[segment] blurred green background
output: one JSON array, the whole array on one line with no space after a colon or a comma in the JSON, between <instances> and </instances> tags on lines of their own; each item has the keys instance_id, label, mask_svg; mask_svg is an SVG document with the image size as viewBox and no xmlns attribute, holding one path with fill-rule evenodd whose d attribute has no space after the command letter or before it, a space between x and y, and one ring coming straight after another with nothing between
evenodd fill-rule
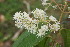
<instances>
[{"instance_id":1,"label":"blurred green background","mask_svg":"<svg viewBox=\"0 0 70 47\"><path fill-rule=\"evenodd\" d=\"M28 12L26 4L23 2L25 1L29 3L30 5L30 9L31 11L35 9L36 8L44 9L44 7L42 5L40 0L0 0L0 47L5 47L3 46L11 47L11 44L17 39L13 40L12 39L12 38L14 35L15 34L19 31L21 30L16 27L15 26L14 19L13 21L13 16L15 13L16 12L23 11L21 12L25 11ZM58 10L53 10L52 6L51 8L50 6L48 11L47 9L47 14L50 15L52 15L58 18L58 20L61 12L57 9ZM70 24L69 24L70 22L67 20L65 19L67 18L69 14L64 14L63 21L62 23L67 24L63 27L67 27L65 28L70 29ZM61 2L60 0L58 3ZM18 36L22 33L21 31L20 34ZM67 23L68 21L69 23ZM64 20L65 20L65 21L64 22Z\"/></svg>"}]
</instances>

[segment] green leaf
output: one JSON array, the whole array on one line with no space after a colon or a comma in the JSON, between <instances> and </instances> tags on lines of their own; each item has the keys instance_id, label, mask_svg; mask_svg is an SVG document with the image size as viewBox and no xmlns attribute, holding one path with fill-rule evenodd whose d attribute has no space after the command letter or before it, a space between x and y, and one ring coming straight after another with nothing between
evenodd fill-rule
<instances>
[{"instance_id":1,"label":"green leaf","mask_svg":"<svg viewBox=\"0 0 70 47\"><path fill-rule=\"evenodd\" d=\"M70 30L67 30L67 44L68 46L66 47L70 47Z\"/></svg>"},{"instance_id":2,"label":"green leaf","mask_svg":"<svg viewBox=\"0 0 70 47\"><path fill-rule=\"evenodd\" d=\"M48 47L49 43L48 45L49 41L49 37L44 38L40 43L39 41L39 44L34 47Z\"/></svg>"},{"instance_id":3,"label":"green leaf","mask_svg":"<svg viewBox=\"0 0 70 47\"><path fill-rule=\"evenodd\" d=\"M13 44L13 47L31 47L35 46L46 37L41 37L37 38L37 36L26 31L27 32L23 32L16 42Z\"/></svg>"},{"instance_id":4,"label":"green leaf","mask_svg":"<svg viewBox=\"0 0 70 47\"><path fill-rule=\"evenodd\" d=\"M62 36L64 40L64 47L70 47L70 29L65 29L61 31Z\"/></svg>"}]
</instances>

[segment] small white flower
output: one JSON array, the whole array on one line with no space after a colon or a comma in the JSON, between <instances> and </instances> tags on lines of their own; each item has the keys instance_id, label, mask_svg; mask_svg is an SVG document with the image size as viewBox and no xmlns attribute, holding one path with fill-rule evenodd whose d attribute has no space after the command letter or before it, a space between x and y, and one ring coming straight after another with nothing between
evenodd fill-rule
<instances>
[{"instance_id":1,"label":"small white flower","mask_svg":"<svg viewBox=\"0 0 70 47\"><path fill-rule=\"evenodd\" d=\"M42 28L37 31L39 31L37 35L39 37L41 37L45 35L47 33L45 32L49 30L47 25L44 25L40 27Z\"/></svg>"},{"instance_id":2,"label":"small white flower","mask_svg":"<svg viewBox=\"0 0 70 47\"><path fill-rule=\"evenodd\" d=\"M55 17L51 16L48 18L52 21L56 22L57 20Z\"/></svg>"},{"instance_id":3,"label":"small white flower","mask_svg":"<svg viewBox=\"0 0 70 47\"><path fill-rule=\"evenodd\" d=\"M44 30L40 29L37 31L39 31L37 35L39 37L41 37L45 35L46 34Z\"/></svg>"},{"instance_id":4,"label":"small white flower","mask_svg":"<svg viewBox=\"0 0 70 47\"><path fill-rule=\"evenodd\" d=\"M19 27L17 28L22 28L23 26L22 22L20 21L15 21L15 26Z\"/></svg>"},{"instance_id":5,"label":"small white flower","mask_svg":"<svg viewBox=\"0 0 70 47\"><path fill-rule=\"evenodd\" d=\"M45 25L41 26L41 29L45 31L48 31L48 25Z\"/></svg>"},{"instance_id":6,"label":"small white flower","mask_svg":"<svg viewBox=\"0 0 70 47\"><path fill-rule=\"evenodd\" d=\"M33 13L34 17L41 20L46 20L46 17L49 17L47 15L43 10L36 8L36 10L34 10L30 13Z\"/></svg>"},{"instance_id":7,"label":"small white flower","mask_svg":"<svg viewBox=\"0 0 70 47\"><path fill-rule=\"evenodd\" d=\"M20 16L21 13L20 12L16 12L13 18L15 19L13 20L21 20L23 16Z\"/></svg>"},{"instance_id":8,"label":"small white flower","mask_svg":"<svg viewBox=\"0 0 70 47\"><path fill-rule=\"evenodd\" d=\"M32 23L37 24L39 23L39 20L34 19L33 18Z\"/></svg>"},{"instance_id":9,"label":"small white flower","mask_svg":"<svg viewBox=\"0 0 70 47\"><path fill-rule=\"evenodd\" d=\"M29 32L33 33L34 35L37 31L36 32L37 28L35 24L31 24L29 28L28 27Z\"/></svg>"},{"instance_id":10,"label":"small white flower","mask_svg":"<svg viewBox=\"0 0 70 47\"><path fill-rule=\"evenodd\" d=\"M60 25L56 23L56 24L51 25L50 28L52 31L58 31L60 29Z\"/></svg>"}]
</instances>

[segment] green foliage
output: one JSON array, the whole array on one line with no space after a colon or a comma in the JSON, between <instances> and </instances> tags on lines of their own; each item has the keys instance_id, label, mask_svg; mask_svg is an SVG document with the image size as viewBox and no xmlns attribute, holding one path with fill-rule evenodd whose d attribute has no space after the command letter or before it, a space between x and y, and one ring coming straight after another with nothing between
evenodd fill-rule
<instances>
[{"instance_id":1,"label":"green foliage","mask_svg":"<svg viewBox=\"0 0 70 47\"><path fill-rule=\"evenodd\" d=\"M37 38L37 36L26 31L24 32L23 32L16 42L13 44L13 47L32 47L36 46L39 42L43 40L45 37L43 37L39 38L41 37ZM48 34L47 33L47 35L48 35ZM42 44L42 43L41 42L41 44Z\"/></svg>"},{"instance_id":2,"label":"green foliage","mask_svg":"<svg viewBox=\"0 0 70 47\"><path fill-rule=\"evenodd\" d=\"M21 35L13 45L13 47L51 47L49 43L51 42L50 38L48 37L37 38L37 36L26 31L21 34ZM65 29L61 31L62 36L64 40L64 47L70 47L70 30L69 29ZM58 45L57 43L56 47L60 47L59 43Z\"/></svg>"},{"instance_id":3,"label":"green foliage","mask_svg":"<svg viewBox=\"0 0 70 47\"><path fill-rule=\"evenodd\" d=\"M34 47L50 47L50 44L49 43L51 42L49 37L45 37L42 41L38 43L39 44Z\"/></svg>"},{"instance_id":4,"label":"green foliage","mask_svg":"<svg viewBox=\"0 0 70 47\"><path fill-rule=\"evenodd\" d=\"M23 1L17 0L5 0L5 2L1 2L0 5L0 13L4 14L4 15L6 18L7 22L3 23L5 24L0 24L0 32L1 30L0 35L0 41L7 40L8 38L7 37L9 36L10 36L9 39L12 35L13 37L13 33L16 33L14 32L18 30L14 27L14 23L11 21L13 16L15 12L20 11L24 11L24 8L26 11L25 5L21 2ZM13 47L33 47L31 46L40 47L51 47L49 46L50 38L46 37L41 38L37 38L36 35L30 33L26 31L27 32L23 32L21 35L20 37L19 35L19 37L15 43L14 42ZM64 47L70 47L70 29L65 29L61 31L62 36L64 40ZM59 18L59 17L61 14L60 10L58 9L53 10L52 6L51 8L50 6L49 9L47 11L48 16L51 15L55 16L58 20ZM33 1L30 7L31 7L31 11L32 10L36 8L40 8L44 9L44 8L41 4L40 0L36 0L34 3ZM56 2L60 4L64 4L63 1L65 0L56 0ZM68 18L68 14L63 14L63 18L61 19L65 20L66 18L67 16ZM3 39L4 35L4 34L8 34L8 36L7 35L6 38ZM70 24L66 22L66 23L65 26L70 28L69 25L67 26L66 24ZM70 6L70 2L68 2L68 6ZM67 11L70 10L69 8L68 10L65 11ZM58 43L57 46L58 47L59 47Z\"/></svg>"},{"instance_id":5,"label":"green foliage","mask_svg":"<svg viewBox=\"0 0 70 47\"><path fill-rule=\"evenodd\" d=\"M65 29L61 31L62 36L64 40L64 47L70 47L70 29Z\"/></svg>"},{"instance_id":6,"label":"green foliage","mask_svg":"<svg viewBox=\"0 0 70 47\"><path fill-rule=\"evenodd\" d=\"M11 20L12 19L12 15L17 11L19 11L22 7L21 6L23 5L21 1L19 0L6 0L5 2L1 2L0 5L0 13L4 14L6 18L6 20Z\"/></svg>"},{"instance_id":7,"label":"green foliage","mask_svg":"<svg viewBox=\"0 0 70 47\"><path fill-rule=\"evenodd\" d=\"M5 0L4 2L0 2L0 16L1 16L1 14L4 15L5 18L5 22L4 23L1 23L1 19L0 19L0 41L3 42L11 38L13 35L17 31L17 28L15 28L15 26L14 26L13 18L12 18L15 12L25 9L22 7L24 4L21 2L21 0ZM1 18L1 17L0 18Z\"/></svg>"}]
</instances>

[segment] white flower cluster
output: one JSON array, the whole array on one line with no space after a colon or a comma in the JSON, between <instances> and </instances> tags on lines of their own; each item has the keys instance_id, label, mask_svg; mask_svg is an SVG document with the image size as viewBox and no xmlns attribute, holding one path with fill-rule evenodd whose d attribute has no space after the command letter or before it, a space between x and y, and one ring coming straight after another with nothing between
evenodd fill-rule
<instances>
[{"instance_id":1,"label":"white flower cluster","mask_svg":"<svg viewBox=\"0 0 70 47\"><path fill-rule=\"evenodd\" d=\"M20 13L22 12L16 12L13 18L14 18L15 22L15 26L17 26L19 28L23 28L23 27L29 31L27 32L30 32L34 34L37 34L38 37L41 37L45 35L45 33L46 35L48 31L54 31L54 32L59 30L60 28L60 24L56 18L52 16L48 17L50 16L46 16L48 15L42 10L37 8L31 12L34 16L33 18L29 17L29 14L25 13L27 12ZM47 24L42 24L42 26L39 26L40 22L44 23L45 22ZM51 23L52 22L54 23Z\"/></svg>"},{"instance_id":2,"label":"white flower cluster","mask_svg":"<svg viewBox=\"0 0 70 47\"><path fill-rule=\"evenodd\" d=\"M46 20L46 17L49 17L47 15L43 10L36 8L36 10L34 10L31 12L34 16L34 18L41 20Z\"/></svg>"},{"instance_id":3,"label":"white flower cluster","mask_svg":"<svg viewBox=\"0 0 70 47\"><path fill-rule=\"evenodd\" d=\"M52 21L56 22L57 20L55 17L51 16L48 18Z\"/></svg>"},{"instance_id":4,"label":"white flower cluster","mask_svg":"<svg viewBox=\"0 0 70 47\"><path fill-rule=\"evenodd\" d=\"M21 13L22 12L16 12L13 18L14 18L15 22L15 26L17 26L19 28L23 28L23 27L28 30L31 31L31 33L34 33L35 30L37 29L36 26L37 25L39 21L35 19L30 18L29 16L30 15L25 12ZM32 31L33 31L34 32L32 32Z\"/></svg>"},{"instance_id":5,"label":"white flower cluster","mask_svg":"<svg viewBox=\"0 0 70 47\"><path fill-rule=\"evenodd\" d=\"M46 33L47 35L46 31L49 31L48 25L44 25L40 27L42 28L37 31L39 31L37 35L40 37L42 36L43 37Z\"/></svg>"},{"instance_id":6,"label":"white flower cluster","mask_svg":"<svg viewBox=\"0 0 70 47\"><path fill-rule=\"evenodd\" d=\"M50 30L54 31L54 34L56 30L57 32L60 28L60 23L55 17L51 16L49 17L50 21L53 21L55 23L53 24L49 24Z\"/></svg>"}]
</instances>

